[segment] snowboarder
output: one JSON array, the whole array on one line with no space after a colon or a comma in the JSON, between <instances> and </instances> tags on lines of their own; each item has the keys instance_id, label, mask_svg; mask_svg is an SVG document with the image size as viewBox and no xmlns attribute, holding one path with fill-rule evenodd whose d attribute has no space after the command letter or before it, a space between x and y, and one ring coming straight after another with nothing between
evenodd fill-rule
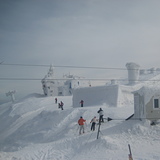
<instances>
[{"instance_id":1,"label":"snowboarder","mask_svg":"<svg viewBox=\"0 0 160 160\"><path fill-rule=\"evenodd\" d=\"M57 104L57 98L55 98L55 104Z\"/></svg>"},{"instance_id":2,"label":"snowboarder","mask_svg":"<svg viewBox=\"0 0 160 160\"><path fill-rule=\"evenodd\" d=\"M81 107L83 107L84 101L82 100L80 101Z\"/></svg>"},{"instance_id":3,"label":"snowboarder","mask_svg":"<svg viewBox=\"0 0 160 160\"><path fill-rule=\"evenodd\" d=\"M81 134L82 130L84 134L85 133L84 126L84 122L87 122L85 121L87 120L83 119L82 115L78 121L78 122L80 128L79 129L79 134Z\"/></svg>"},{"instance_id":4,"label":"snowboarder","mask_svg":"<svg viewBox=\"0 0 160 160\"><path fill-rule=\"evenodd\" d=\"M104 110L103 112L102 108L101 108L96 112L99 113L99 123L104 122L103 115L104 117Z\"/></svg>"},{"instance_id":5,"label":"snowboarder","mask_svg":"<svg viewBox=\"0 0 160 160\"><path fill-rule=\"evenodd\" d=\"M96 123L97 120L95 115L94 118L93 117L90 123L92 123L91 126L91 132L93 130L94 132Z\"/></svg>"}]
</instances>

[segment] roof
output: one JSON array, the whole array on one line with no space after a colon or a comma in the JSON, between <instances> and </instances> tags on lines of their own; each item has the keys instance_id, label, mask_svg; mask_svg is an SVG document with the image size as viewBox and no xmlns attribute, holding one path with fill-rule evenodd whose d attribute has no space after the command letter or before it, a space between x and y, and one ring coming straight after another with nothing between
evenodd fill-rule
<instances>
[{"instance_id":1,"label":"roof","mask_svg":"<svg viewBox=\"0 0 160 160\"><path fill-rule=\"evenodd\" d=\"M153 96L160 96L160 86L157 86L157 84L153 85L144 86L138 90L131 93L135 93L133 94L137 93L142 96L144 96L145 105L146 104L147 104Z\"/></svg>"}]
</instances>

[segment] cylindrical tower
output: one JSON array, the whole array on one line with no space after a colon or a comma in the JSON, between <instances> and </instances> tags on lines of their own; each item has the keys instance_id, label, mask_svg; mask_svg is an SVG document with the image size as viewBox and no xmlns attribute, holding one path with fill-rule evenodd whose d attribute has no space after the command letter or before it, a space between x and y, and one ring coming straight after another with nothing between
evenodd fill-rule
<instances>
[{"instance_id":1,"label":"cylindrical tower","mask_svg":"<svg viewBox=\"0 0 160 160\"><path fill-rule=\"evenodd\" d=\"M140 66L138 64L131 62L132 63L128 63L127 62L126 67L128 71L128 80L129 84L135 84L136 82L139 78L139 70Z\"/></svg>"}]
</instances>

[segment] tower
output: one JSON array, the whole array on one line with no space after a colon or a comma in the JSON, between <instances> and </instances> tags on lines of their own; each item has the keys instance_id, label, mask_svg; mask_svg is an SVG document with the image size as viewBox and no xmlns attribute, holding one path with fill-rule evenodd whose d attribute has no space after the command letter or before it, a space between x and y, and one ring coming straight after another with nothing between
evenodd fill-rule
<instances>
[{"instance_id":1,"label":"tower","mask_svg":"<svg viewBox=\"0 0 160 160\"><path fill-rule=\"evenodd\" d=\"M139 70L140 66L138 64L131 62L132 63L128 63L127 62L126 67L128 71L128 78L129 84L135 84L136 82L139 78Z\"/></svg>"},{"instance_id":2,"label":"tower","mask_svg":"<svg viewBox=\"0 0 160 160\"><path fill-rule=\"evenodd\" d=\"M54 70L54 68L51 64L48 72L47 75L43 78L41 82L42 82L42 87L45 95L48 96L57 96L58 94L58 85L57 87L58 83L56 79L55 81Z\"/></svg>"}]
</instances>

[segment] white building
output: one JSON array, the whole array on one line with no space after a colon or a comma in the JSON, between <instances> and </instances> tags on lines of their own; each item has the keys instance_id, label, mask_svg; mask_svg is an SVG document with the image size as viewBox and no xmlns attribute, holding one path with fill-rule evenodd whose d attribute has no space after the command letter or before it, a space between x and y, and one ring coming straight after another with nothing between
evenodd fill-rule
<instances>
[{"instance_id":1,"label":"white building","mask_svg":"<svg viewBox=\"0 0 160 160\"><path fill-rule=\"evenodd\" d=\"M57 78L55 78L54 71L54 67L51 65L47 75L42 79L42 87L45 95L48 96L69 96L73 94L73 90L80 87L89 86L89 82L85 80L84 79L77 76L69 75L71 74L65 75L64 74L63 79L59 80L59 82Z\"/></svg>"},{"instance_id":2,"label":"white building","mask_svg":"<svg viewBox=\"0 0 160 160\"><path fill-rule=\"evenodd\" d=\"M116 84L112 84L111 82L111 85L98 86L90 87L79 88L73 91L73 107L80 107L80 103L79 103L82 99L84 102L84 107L87 106L91 106L102 105L104 104L108 106L119 107L133 103L133 96L132 92L135 89L129 86L122 85Z\"/></svg>"},{"instance_id":3,"label":"white building","mask_svg":"<svg viewBox=\"0 0 160 160\"><path fill-rule=\"evenodd\" d=\"M92 87L79 88L73 91L73 107L80 107L79 101L80 102L82 99L84 102L84 107L87 106L103 105L104 104L107 106L111 106L118 107L132 105L134 104L134 101L133 92L141 88L142 86L151 82L152 84L152 81L146 81L149 80L159 79L160 75L159 77L160 72L157 71L155 74L155 72L149 73L141 72L141 74L139 73L140 71L140 67L138 64L134 63L127 63L126 66L128 70L128 79L124 79L124 81L117 83L116 80L112 79L110 85L108 85ZM157 81L154 82L157 84ZM123 82L127 81L126 82L126 83Z\"/></svg>"}]
</instances>

